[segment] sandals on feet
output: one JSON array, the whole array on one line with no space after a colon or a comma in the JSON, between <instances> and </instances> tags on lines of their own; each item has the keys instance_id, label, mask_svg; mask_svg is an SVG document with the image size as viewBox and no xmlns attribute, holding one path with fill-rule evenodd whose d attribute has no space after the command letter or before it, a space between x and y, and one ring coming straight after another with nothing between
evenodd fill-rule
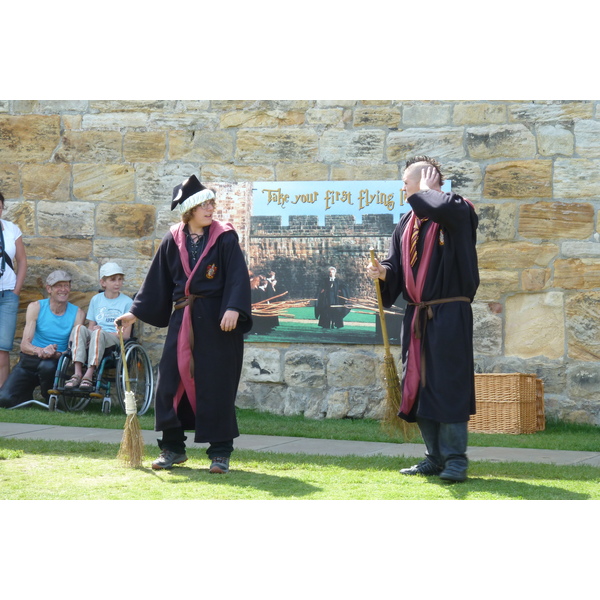
<instances>
[{"instance_id":1,"label":"sandals on feet","mask_svg":"<svg viewBox=\"0 0 600 600\"><path fill-rule=\"evenodd\" d=\"M79 375L74 375L65 383L64 387L68 389L77 388L80 384L83 378Z\"/></svg>"},{"instance_id":2,"label":"sandals on feet","mask_svg":"<svg viewBox=\"0 0 600 600\"><path fill-rule=\"evenodd\" d=\"M79 388L81 391L92 391L93 389L93 381L87 378L83 378L80 383Z\"/></svg>"}]
</instances>

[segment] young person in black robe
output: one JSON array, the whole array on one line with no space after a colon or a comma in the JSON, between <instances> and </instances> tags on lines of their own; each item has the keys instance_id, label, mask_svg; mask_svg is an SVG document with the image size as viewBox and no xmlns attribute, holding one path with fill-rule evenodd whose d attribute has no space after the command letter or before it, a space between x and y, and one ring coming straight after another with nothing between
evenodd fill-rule
<instances>
[{"instance_id":1,"label":"young person in black robe","mask_svg":"<svg viewBox=\"0 0 600 600\"><path fill-rule=\"evenodd\" d=\"M346 284L336 276L337 271L335 267L329 267L327 276L324 277L320 283L315 304L315 318L318 319L318 325L325 330L334 329L340 329L344 327L343 319L349 313L349 309L345 308L349 294Z\"/></svg>"},{"instance_id":2,"label":"young person in black robe","mask_svg":"<svg viewBox=\"0 0 600 600\"><path fill-rule=\"evenodd\" d=\"M472 302L479 284L479 276L476 249L476 234L478 219L472 204L458 194L441 192L443 179L439 164L429 157L421 156L408 161L403 175L404 191L412 210L402 217L392 236L388 258L367 268L368 276L381 279L383 304L388 308L401 293L407 302L402 331L402 402L399 416L409 422L417 422L426 446L426 457L422 462L400 472L404 474L438 475L447 481L465 481L468 463L466 455L469 417L475 413Z\"/></svg>"},{"instance_id":3,"label":"young person in black robe","mask_svg":"<svg viewBox=\"0 0 600 600\"><path fill-rule=\"evenodd\" d=\"M152 464L153 469L165 469L187 461L184 431L194 430L194 442L209 442L207 453L211 460L210 473L228 473L234 438L239 436L235 410L235 401L243 362L243 336L252 326L248 271L236 232L231 224L214 219L215 193L206 188L193 175L174 189L171 210L178 207L183 221L172 227L162 240L141 288L136 296L129 312L116 319L123 328L139 319L156 327L168 327L163 353L159 364L155 405L156 431L162 431L160 456Z\"/></svg>"}]
</instances>

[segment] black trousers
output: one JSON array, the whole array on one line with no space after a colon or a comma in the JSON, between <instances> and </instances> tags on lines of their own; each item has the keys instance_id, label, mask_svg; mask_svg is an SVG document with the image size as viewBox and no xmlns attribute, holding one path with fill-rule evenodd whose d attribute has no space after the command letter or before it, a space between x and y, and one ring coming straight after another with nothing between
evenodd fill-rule
<instances>
[{"instance_id":1,"label":"black trousers","mask_svg":"<svg viewBox=\"0 0 600 600\"><path fill-rule=\"evenodd\" d=\"M10 408L28 400L32 399L35 388L39 385L42 396L47 401L49 397L48 390L53 388L55 375L59 359L42 359L38 357L21 353L19 361L0 390L0 407Z\"/></svg>"},{"instance_id":2,"label":"black trousers","mask_svg":"<svg viewBox=\"0 0 600 600\"><path fill-rule=\"evenodd\" d=\"M167 429L163 431L162 439L158 441L159 447L164 450L168 450L180 454L185 452L185 440L187 439L183 427L177 427L175 428ZM233 440L228 440L224 441L211 441L206 453L211 459L215 457L229 457L233 451Z\"/></svg>"}]
</instances>

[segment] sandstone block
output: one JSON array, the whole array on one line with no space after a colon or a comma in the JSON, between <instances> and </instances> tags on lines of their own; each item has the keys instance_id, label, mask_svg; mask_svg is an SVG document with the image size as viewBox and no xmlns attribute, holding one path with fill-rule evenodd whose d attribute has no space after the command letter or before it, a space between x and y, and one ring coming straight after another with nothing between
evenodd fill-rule
<instances>
[{"instance_id":1,"label":"sandstone block","mask_svg":"<svg viewBox=\"0 0 600 600\"><path fill-rule=\"evenodd\" d=\"M600 160L580 159L556 159L554 166L553 184L555 198L595 198L600 196Z\"/></svg>"},{"instance_id":2,"label":"sandstone block","mask_svg":"<svg viewBox=\"0 0 600 600\"><path fill-rule=\"evenodd\" d=\"M376 106L363 106L361 107L356 107L354 111L354 127L361 127L365 126L376 127L398 128L400 125L402 113L397 107L388 106L384 107Z\"/></svg>"},{"instance_id":3,"label":"sandstone block","mask_svg":"<svg viewBox=\"0 0 600 600\"><path fill-rule=\"evenodd\" d=\"M564 319L564 301L562 292L547 292L538 294L520 294L507 298L506 303L505 334L505 355L526 358L532 358L538 356L544 356L551 359L558 359L564 355L565 334Z\"/></svg>"},{"instance_id":4,"label":"sandstone block","mask_svg":"<svg viewBox=\"0 0 600 600\"><path fill-rule=\"evenodd\" d=\"M568 337L568 356L573 359L585 361L600 361L600 291L586 291L569 296L566 303L565 309Z\"/></svg>"},{"instance_id":5,"label":"sandstone block","mask_svg":"<svg viewBox=\"0 0 600 600\"><path fill-rule=\"evenodd\" d=\"M90 130L84 131L66 130L54 157L55 162L76 163L93 163L120 162L122 157L121 151L122 143L122 136L120 132L112 131L100 131Z\"/></svg>"},{"instance_id":6,"label":"sandstone block","mask_svg":"<svg viewBox=\"0 0 600 600\"><path fill-rule=\"evenodd\" d=\"M215 131L219 126L219 114L207 111L205 112L194 112L177 114L166 112L153 112L150 116L148 127L149 130L167 130L171 132L179 130L196 131Z\"/></svg>"},{"instance_id":7,"label":"sandstone block","mask_svg":"<svg viewBox=\"0 0 600 600\"><path fill-rule=\"evenodd\" d=\"M463 127L438 127L433 129L421 128L412 128L396 132L389 132L387 140L387 160L394 162L404 161L411 156L425 154L433 157L442 162L446 160L457 160L465 158L466 154L463 144Z\"/></svg>"},{"instance_id":8,"label":"sandstone block","mask_svg":"<svg viewBox=\"0 0 600 600\"><path fill-rule=\"evenodd\" d=\"M513 203L505 203L501 204L477 204L476 209L479 219L479 223L477 233L478 242L482 243L488 241L513 240L515 235L516 229L515 223L516 215L516 205Z\"/></svg>"},{"instance_id":9,"label":"sandstone block","mask_svg":"<svg viewBox=\"0 0 600 600\"><path fill-rule=\"evenodd\" d=\"M535 122L539 123L546 122L562 122L569 123L576 120L593 118L594 110L594 102L588 101L536 101L532 102L526 102L516 103L508 105L509 120L513 122Z\"/></svg>"},{"instance_id":10,"label":"sandstone block","mask_svg":"<svg viewBox=\"0 0 600 600\"><path fill-rule=\"evenodd\" d=\"M311 108L306 111L306 123L311 126L334 126L343 127L345 122L344 118L346 113L345 109L341 107L334 108Z\"/></svg>"},{"instance_id":11,"label":"sandstone block","mask_svg":"<svg viewBox=\"0 0 600 600\"><path fill-rule=\"evenodd\" d=\"M166 134L163 132L155 132L141 131L139 132L127 132L124 137L124 145L123 149L124 159L129 162L154 162L164 160L166 153Z\"/></svg>"},{"instance_id":12,"label":"sandstone block","mask_svg":"<svg viewBox=\"0 0 600 600\"><path fill-rule=\"evenodd\" d=\"M61 116L63 128L66 129L81 129L83 119L83 115L76 115L78 114L72 115L67 114Z\"/></svg>"},{"instance_id":13,"label":"sandstone block","mask_svg":"<svg viewBox=\"0 0 600 600\"><path fill-rule=\"evenodd\" d=\"M503 295L519 291L519 276L517 271L507 271L492 269L480 269L480 284L475 297L477 301L495 301L500 299Z\"/></svg>"},{"instance_id":14,"label":"sandstone block","mask_svg":"<svg viewBox=\"0 0 600 600\"><path fill-rule=\"evenodd\" d=\"M588 258L577 259L577 258L564 259L566 260L556 259L554 266L554 286L566 289L580 290L596 288L600 287L600 259Z\"/></svg>"},{"instance_id":15,"label":"sandstone block","mask_svg":"<svg viewBox=\"0 0 600 600\"><path fill-rule=\"evenodd\" d=\"M103 203L98 205L96 217L96 235L108 237L134 238L140 238L152 235L154 231L156 210L154 206L142 204L131 204Z\"/></svg>"},{"instance_id":16,"label":"sandstone block","mask_svg":"<svg viewBox=\"0 0 600 600\"><path fill-rule=\"evenodd\" d=\"M133 260L146 261L152 258L154 254L154 249L153 240L146 240L117 238L103 239L95 238L93 241L93 255L99 259L107 259L109 262L117 259L114 257L125 257Z\"/></svg>"},{"instance_id":17,"label":"sandstone block","mask_svg":"<svg viewBox=\"0 0 600 600\"><path fill-rule=\"evenodd\" d=\"M475 353L485 355L497 355L501 354L502 348L502 316L491 310L487 303L476 302L472 304L474 321L473 341Z\"/></svg>"},{"instance_id":18,"label":"sandstone block","mask_svg":"<svg viewBox=\"0 0 600 600\"><path fill-rule=\"evenodd\" d=\"M535 155L536 151L535 136L523 125L492 125L485 127L474 127L466 130L466 143L471 159L487 160L495 158L528 158Z\"/></svg>"},{"instance_id":19,"label":"sandstone block","mask_svg":"<svg viewBox=\"0 0 600 600\"><path fill-rule=\"evenodd\" d=\"M402 107L402 122L405 127L418 127L423 126L430 127L434 126L438 127L450 124L452 110L451 104L436 102L418 102L414 103L408 102L403 102Z\"/></svg>"},{"instance_id":20,"label":"sandstone block","mask_svg":"<svg viewBox=\"0 0 600 600\"><path fill-rule=\"evenodd\" d=\"M60 117L56 115L8 115L0 114L0 138L2 142L0 146L0 162L6 163L21 162L43 162L51 159L53 153L60 141Z\"/></svg>"},{"instance_id":21,"label":"sandstone block","mask_svg":"<svg viewBox=\"0 0 600 600\"><path fill-rule=\"evenodd\" d=\"M307 162L317 160L317 154L319 146L319 142L317 134L313 132L299 129L279 130L271 130L265 129L249 131L242 130L238 132L235 158L240 161L260 163L285 162Z\"/></svg>"},{"instance_id":22,"label":"sandstone block","mask_svg":"<svg viewBox=\"0 0 600 600\"><path fill-rule=\"evenodd\" d=\"M234 141L231 133L227 132L195 131L174 131L169 133L169 158L172 160L184 160L202 162L228 162L233 159L234 145Z\"/></svg>"},{"instance_id":23,"label":"sandstone block","mask_svg":"<svg viewBox=\"0 0 600 600\"><path fill-rule=\"evenodd\" d=\"M482 191L482 184L483 178L481 168L479 164L471 161L450 162L443 164L443 172L446 179L451 181L452 191L472 200L480 198Z\"/></svg>"},{"instance_id":24,"label":"sandstone block","mask_svg":"<svg viewBox=\"0 0 600 600\"><path fill-rule=\"evenodd\" d=\"M374 165L364 164L349 165L349 163L337 166L332 166L331 171L331 179L341 181L363 180L367 181L372 180L398 180L399 190L401 189L401 177L397 166L389 164Z\"/></svg>"},{"instance_id":25,"label":"sandstone block","mask_svg":"<svg viewBox=\"0 0 600 600\"><path fill-rule=\"evenodd\" d=\"M327 165L320 163L308 162L310 163L281 163L276 165L275 175L275 179L279 181L319 181L328 179L329 169ZM260 181L266 181L264 179Z\"/></svg>"},{"instance_id":26,"label":"sandstone block","mask_svg":"<svg viewBox=\"0 0 600 600\"><path fill-rule=\"evenodd\" d=\"M313 388L324 387L326 382L324 357L321 352L308 349L298 350L299 351L292 350L287 352L285 356L284 377L286 384L295 387L306 387Z\"/></svg>"},{"instance_id":27,"label":"sandstone block","mask_svg":"<svg viewBox=\"0 0 600 600\"><path fill-rule=\"evenodd\" d=\"M271 181L277 179L286 180L282 177L275 177L275 168L270 165L247 164L243 165L239 165L212 163L202 164L202 175L208 181L234 181L238 182L251 181ZM278 169L282 165L277 165Z\"/></svg>"},{"instance_id":28,"label":"sandstone block","mask_svg":"<svg viewBox=\"0 0 600 600\"><path fill-rule=\"evenodd\" d=\"M242 375L246 381L259 382L282 383L282 374L280 353L278 350L265 348L258 344L246 344L245 349Z\"/></svg>"},{"instance_id":29,"label":"sandstone block","mask_svg":"<svg viewBox=\"0 0 600 600\"><path fill-rule=\"evenodd\" d=\"M71 169L70 165L62 163L48 163L46 164L25 165L22 170L22 176L23 196L30 200L52 200L65 202L70 200L70 189Z\"/></svg>"},{"instance_id":30,"label":"sandstone block","mask_svg":"<svg viewBox=\"0 0 600 600\"><path fill-rule=\"evenodd\" d=\"M21 195L19 175L19 169L17 164L0 164L0 189L5 199L5 215L8 208L10 199L15 198L19 198Z\"/></svg>"},{"instance_id":31,"label":"sandstone block","mask_svg":"<svg viewBox=\"0 0 600 600\"><path fill-rule=\"evenodd\" d=\"M537 138L539 153L544 156L562 155L571 156L574 151L575 139L573 133L562 125L540 125L537 131Z\"/></svg>"},{"instance_id":32,"label":"sandstone block","mask_svg":"<svg viewBox=\"0 0 600 600\"><path fill-rule=\"evenodd\" d=\"M545 160L525 160L523 161L513 161L491 164L486 167L484 179L484 196L488 198L547 198L552 196L552 162Z\"/></svg>"},{"instance_id":33,"label":"sandstone block","mask_svg":"<svg viewBox=\"0 0 600 600\"><path fill-rule=\"evenodd\" d=\"M499 124L505 122L507 117L506 108L505 104L498 104L475 102L477 103L459 103L454 105L453 110L453 125L471 125L491 123Z\"/></svg>"},{"instance_id":34,"label":"sandstone block","mask_svg":"<svg viewBox=\"0 0 600 600\"><path fill-rule=\"evenodd\" d=\"M28 258L50 259L54 259L58 256L65 260L76 260L92 255L92 239L87 239L70 237L67 232L61 236L60 245L58 248L56 237L29 237L24 241L26 248Z\"/></svg>"},{"instance_id":35,"label":"sandstone block","mask_svg":"<svg viewBox=\"0 0 600 600\"><path fill-rule=\"evenodd\" d=\"M36 210L38 227L38 235L52 238L61 237L65 235L92 236L94 233L94 205L86 202L77 202L71 201L66 203L60 202L38 201Z\"/></svg>"},{"instance_id":36,"label":"sandstone block","mask_svg":"<svg viewBox=\"0 0 600 600\"><path fill-rule=\"evenodd\" d=\"M591 204L583 203L540 202L522 205L520 209L519 226L519 233L522 237L529 238L555 239L560 238L573 238L582 239L587 238L594 232L594 208Z\"/></svg>"},{"instance_id":37,"label":"sandstone block","mask_svg":"<svg viewBox=\"0 0 600 600\"><path fill-rule=\"evenodd\" d=\"M569 397L572 398L594 400L597 404L598 396L598 391L600 388L600 364L596 363L580 363L567 367L568 389ZM583 422L589 422L584 419Z\"/></svg>"},{"instance_id":38,"label":"sandstone block","mask_svg":"<svg viewBox=\"0 0 600 600\"><path fill-rule=\"evenodd\" d=\"M109 113L126 112L171 112L175 110L175 101L169 100L94 100L89 102L89 108L90 112L105 112Z\"/></svg>"},{"instance_id":39,"label":"sandstone block","mask_svg":"<svg viewBox=\"0 0 600 600\"><path fill-rule=\"evenodd\" d=\"M304 123L305 117L304 111L259 110L238 110L231 112L225 113L220 116L219 126L221 129L234 128L257 128L261 127L266 128L271 127L301 125Z\"/></svg>"},{"instance_id":40,"label":"sandstone block","mask_svg":"<svg viewBox=\"0 0 600 600\"><path fill-rule=\"evenodd\" d=\"M571 242L570 241L561 243L562 256L569 258L587 258L600 257L600 242L575 241Z\"/></svg>"},{"instance_id":41,"label":"sandstone block","mask_svg":"<svg viewBox=\"0 0 600 600\"><path fill-rule=\"evenodd\" d=\"M582 157L600 157L600 123L594 120L581 120L576 122L574 127L575 141L575 149L577 154Z\"/></svg>"},{"instance_id":42,"label":"sandstone block","mask_svg":"<svg viewBox=\"0 0 600 600\"><path fill-rule=\"evenodd\" d=\"M198 164L189 162L184 163L178 162L159 162L155 163L136 163L135 169L136 197L144 202L154 203L158 206L170 205L173 187L179 184L192 174L198 175ZM201 176L200 181L204 180Z\"/></svg>"},{"instance_id":43,"label":"sandstone block","mask_svg":"<svg viewBox=\"0 0 600 600\"><path fill-rule=\"evenodd\" d=\"M355 100L318 100L315 105L322 108L327 107L337 107L352 108L356 106L358 102Z\"/></svg>"},{"instance_id":44,"label":"sandstone block","mask_svg":"<svg viewBox=\"0 0 600 600\"><path fill-rule=\"evenodd\" d=\"M132 165L112 164L104 164L73 164L73 195L78 199L89 201L116 202L133 202L135 198L135 171Z\"/></svg>"},{"instance_id":45,"label":"sandstone block","mask_svg":"<svg viewBox=\"0 0 600 600\"><path fill-rule=\"evenodd\" d=\"M84 129L90 129L119 131L124 128L144 128L148 126L149 116L146 112L120 112L116 113L103 113L83 114L81 128Z\"/></svg>"},{"instance_id":46,"label":"sandstone block","mask_svg":"<svg viewBox=\"0 0 600 600\"><path fill-rule=\"evenodd\" d=\"M481 244L477 247L479 267L483 269L518 269L531 268L535 266L542 267L547 267L552 259L558 254L558 246L551 243L540 243L538 244L524 241L514 242L493 241Z\"/></svg>"},{"instance_id":47,"label":"sandstone block","mask_svg":"<svg viewBox=\"0 0 600 600\"><path fill-rule=\"evenodd\" d=\"M374 357L370 354L365 352L353 352L346 350L341 350L330 353L327 365L327 383L329 387L336 388L345 388L349 386L356 387L370 387L376 384L377 364Z\"/></svg>"},{"instance_id":48,"label":"sandstone block","mask_svg":"<svg viewBox=\"0 0 600 600\"><path fill-rule=\"evenodd\" d=\"M319 146L319 160L332 163L338 162L342 163L358 161L370 161L379 162L383 161L384 143L384 132L373 130L357 130L353 131L339 130L328 130L321 135Z\"/></svg>"},{"instance_id":49,"label":"sandstone block","mask_svg":"<svg viewBox=\"0 0 600 600\"><path fill-rule=\"evenodd\" d=\"M550 269L535 268L531 269L524 269L521 274L521 287L523 291L541 291L547 287L551 277L551 273ZM564 287L559 285L555 282L556 287Z\"/></svg>"},{"instance_id":50,"label":"sandstone block","mask_svg":"<svg viewBox=\"0 0 600 600\"><path fill-rule=\"evenodd\" d=\"M5 204L5 209L3 212L3 219L14 222L20 228L24 236L34 236L36 231L35 222L35 203L22 201L14 202L7 201Z\"/></svg>"}]
</instances>

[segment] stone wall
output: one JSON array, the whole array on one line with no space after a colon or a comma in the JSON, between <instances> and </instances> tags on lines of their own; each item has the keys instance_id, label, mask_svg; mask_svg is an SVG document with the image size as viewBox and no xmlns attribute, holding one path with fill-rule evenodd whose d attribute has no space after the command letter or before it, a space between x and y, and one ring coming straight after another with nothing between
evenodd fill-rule
<instances>
[{"instance_id":1,"label":"stone wall","mask_svg":"<svg viewBox=\"0 0 600 600\"><path fill-rule=\"evenodd\" d=\"M20 332L26 303L40 296L40 278L52 268L63 266L75 275L76 300L83 306L96 290L99 264L116 258L126 268L128 292L138 288L160 239L174 218L168 207L172 186L194 171L205 181L229 181L398 179L407 156L424 153L440 159L455 190L472 199L480 216L478 246L482 283L474 304L476 365L481 372L536 372L545 382L547 413L569 419L600 424L600 241L598 215L600 204L600 121L597 101L83 101L0 101L0 189L8 201L4 217L18 223L23 232L31 266L22 298ZM303 413L314 418L379 416L383 394L381 347L249 344L238 404L287 414ZM164 332L145 327L144 338L155 361L159 357ZM246 215L236 213L235 198L229 198L220 205L223 215L240 227Z\"/></svg>"}]
</instances>

